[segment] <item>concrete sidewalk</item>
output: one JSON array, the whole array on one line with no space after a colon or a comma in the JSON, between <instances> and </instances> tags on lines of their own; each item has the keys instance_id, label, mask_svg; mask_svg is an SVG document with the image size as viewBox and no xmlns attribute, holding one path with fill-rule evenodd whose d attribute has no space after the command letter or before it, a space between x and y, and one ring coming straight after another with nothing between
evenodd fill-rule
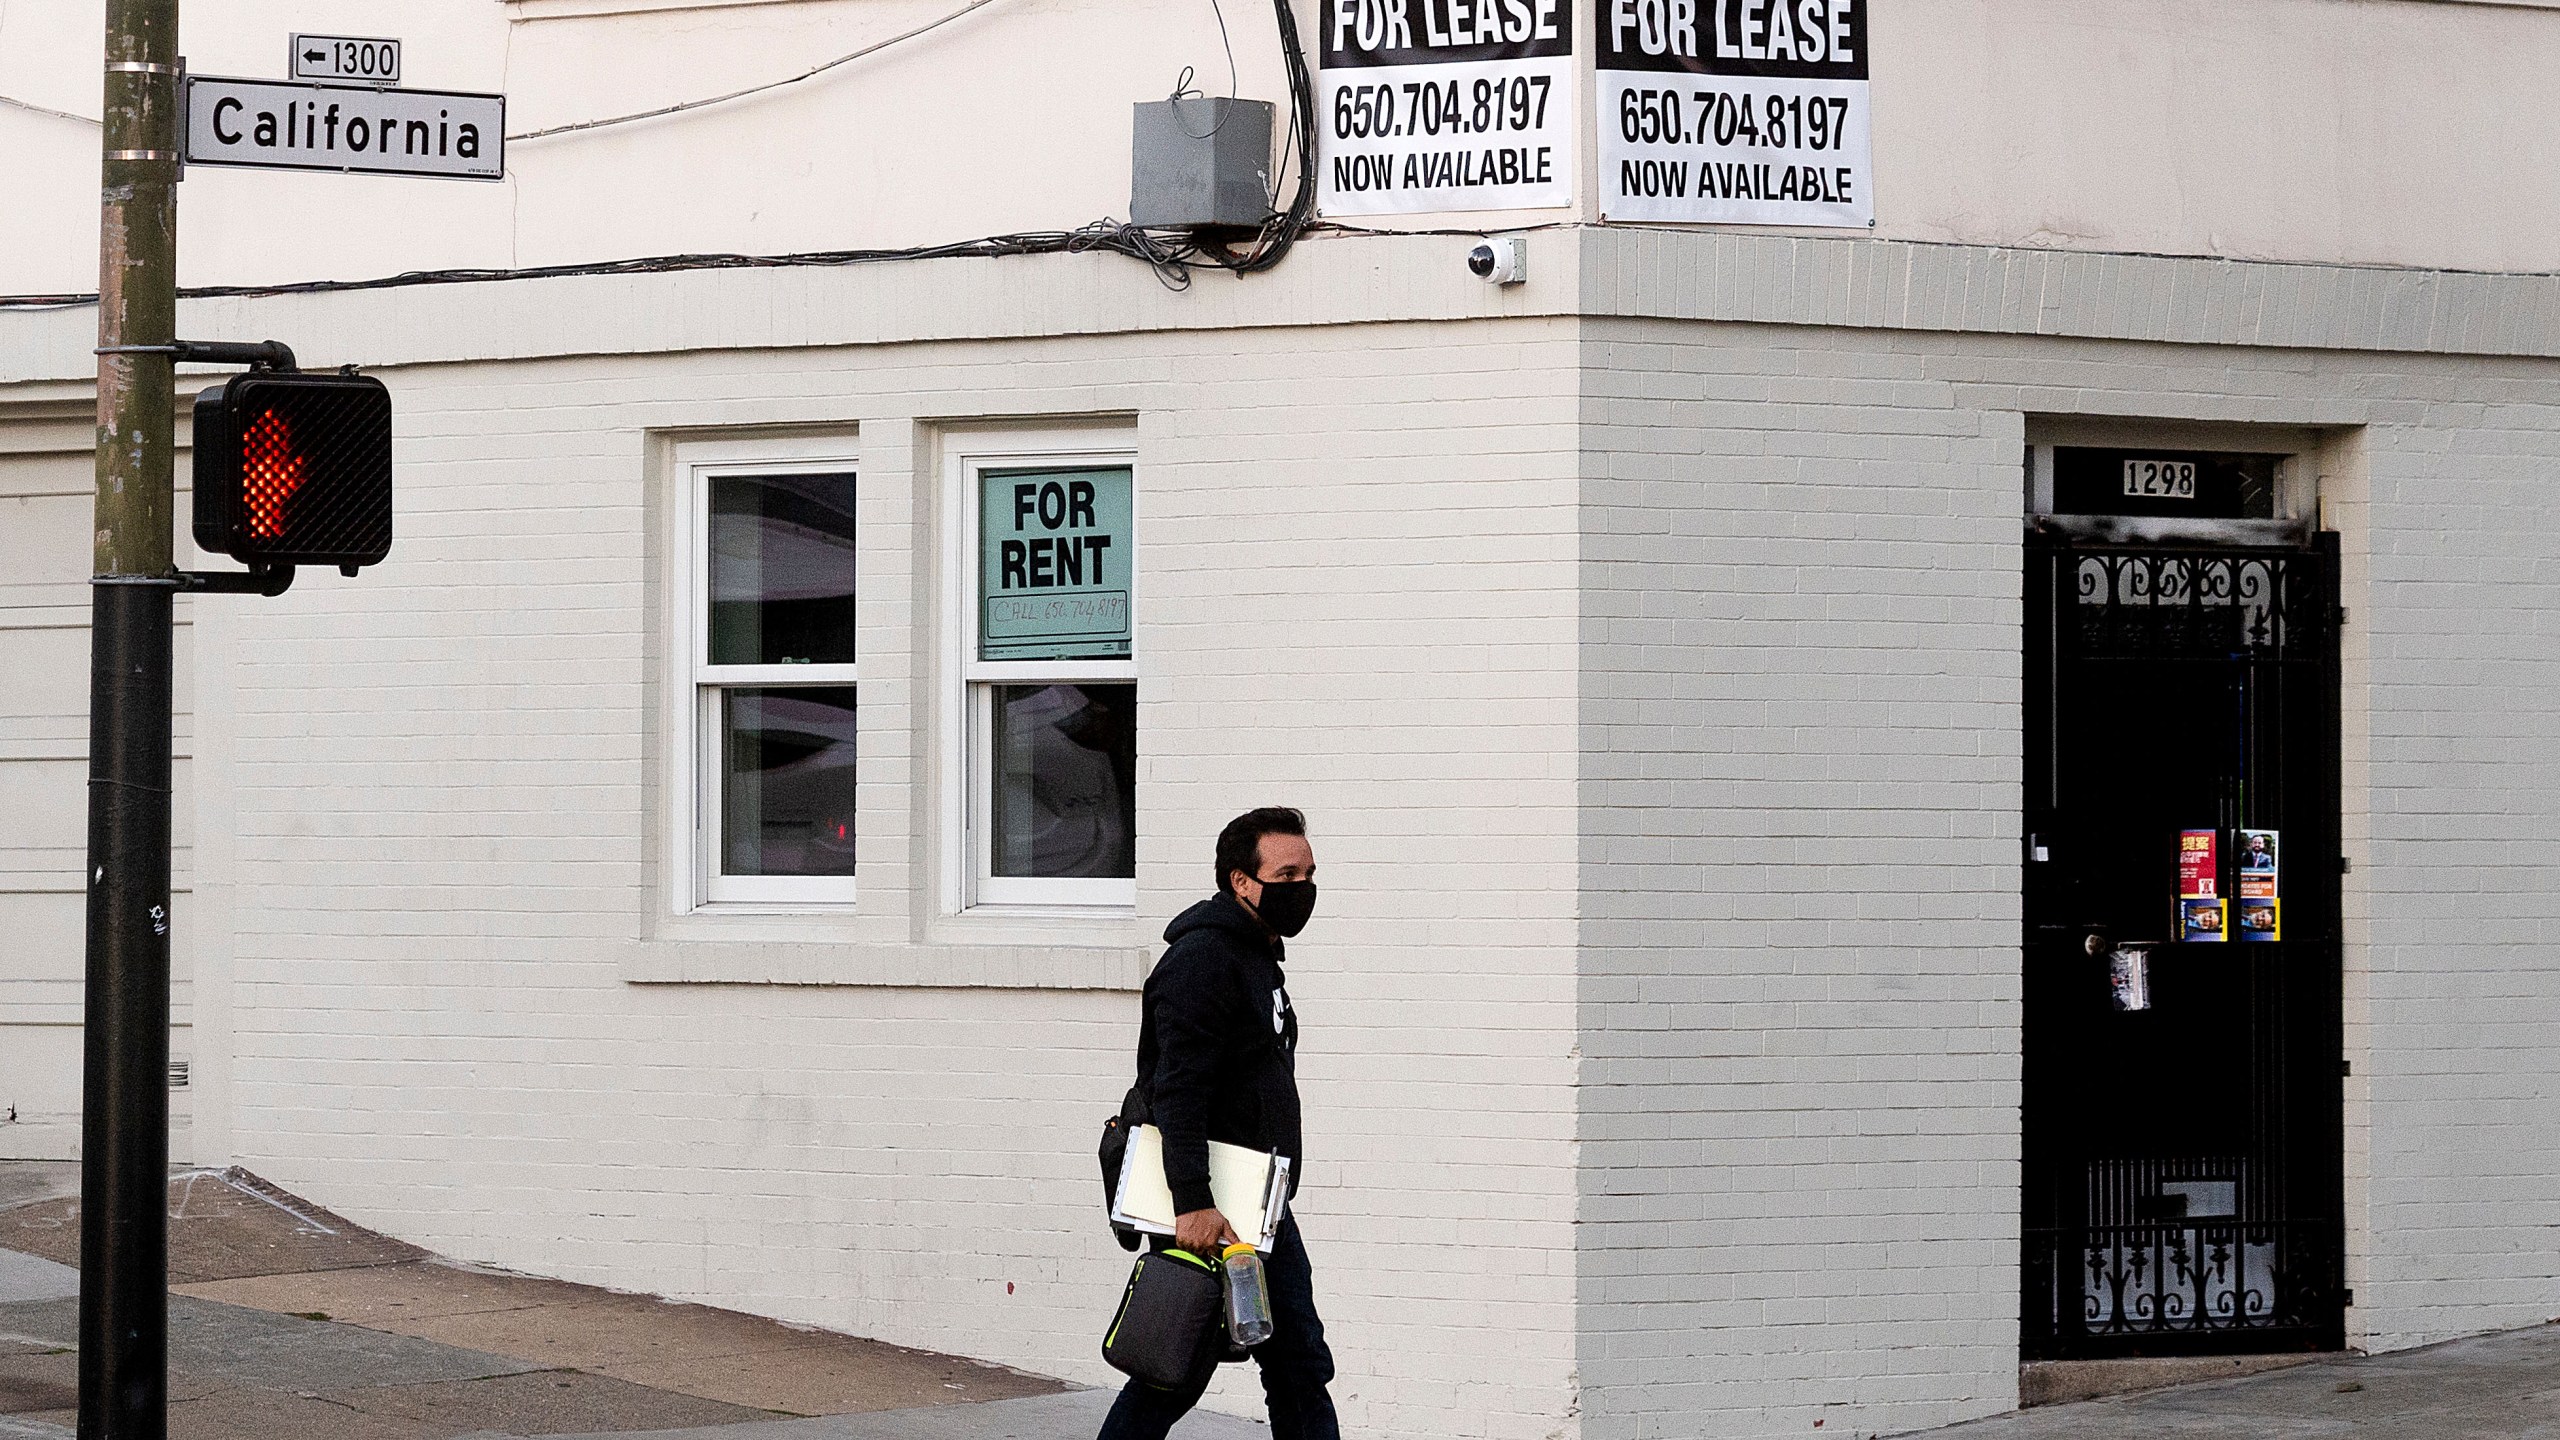
<instances>
[{"instance_id":1,"label":"concrete sidewalk","mask_svg":"<svg viewBox=\"0 0 2560 1440\"><path fill-rule=\"evenodd\" d=\"M598 1440L647 1434L654 1440L1091 1440L1112 1396L997 1366L791 1326L748 1315L453 1264L359 1227L238 1172L195 1172L172 1180L171 1440ZM1954 1440L2560 1440L2560 1326L2544 1326L2383 1356L2324 1358L2270 1373L2032 1410L1928 1433ZM0 1163L0 1440L72 1440L76 1390L78 1216L73 1167ZM1175 1431L1179 1440L1247 1440L1270 1433L1257 1423L1200 1414Z\"/></svg>"},{"instance_id":2,"label":"concrete sidewalk","mask_svg":"<svg viewBox=\"0 0 2560 1440\"><path fill-rule=\"evenodd\" d=\"M2350 1436L2386 1440L2560 1440L2560 1325L2545 1325L2375 1356L2337 1356L2254 1376L2030 1410L1926 1433L1936 1440L2320 1440Z\"/></svg>"},{"instance_id":3,"label":"concrete sidewalk","mask_svg":"<svg viewBox=\"0 0 2560 1440\"><path fill-rule=\"evenodd\" d=\"M170 1433L174 1440L500 1440L652 1434L667 1440L1091 1440L1111 1397L1018 1371L713 1309L453 1264L366 1230L237 1171L184 1173L171 1182ZM0 1164L0 1440L71 1440L77 1401L77 1209L74 1167ZM1230 1417L1194 1416L1177 1434L1189 1440L1243 1440L1268 1430Z\"/></svg>"}]
</instances>

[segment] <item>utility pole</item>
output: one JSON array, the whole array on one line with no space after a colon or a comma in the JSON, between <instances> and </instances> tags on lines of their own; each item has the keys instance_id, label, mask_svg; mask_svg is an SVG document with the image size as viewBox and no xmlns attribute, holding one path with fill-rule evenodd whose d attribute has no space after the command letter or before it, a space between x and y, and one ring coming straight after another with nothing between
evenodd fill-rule
<instances>
[{"instance_id":1,"label":"utility pole","mask_svg":"<svg viewBox=\"0 0 2560 1440\"><path fill-rule=\"evenodd\" d=\"M106 0L89 779L79 1362L81 1440L166 1440L166 1272L172 701L173 522L176 192L181 132L177 0Z\"/></svg>"}]
</instances>

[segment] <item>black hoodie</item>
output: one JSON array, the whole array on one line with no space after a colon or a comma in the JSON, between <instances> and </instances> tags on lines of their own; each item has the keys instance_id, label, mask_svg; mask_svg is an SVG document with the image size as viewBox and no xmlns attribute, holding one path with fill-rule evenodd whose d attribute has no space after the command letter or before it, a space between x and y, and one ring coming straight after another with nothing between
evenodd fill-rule
<instances>
[{"instance_id":1,"label":"black hoodie","mask_svg":"<svg viewBox=\"0 0 2560 1440\"><path fill-rule=\"evenodd\" d=\"M1299 1025L1284 985L1283 945L1231 896L1223 892L1182 912L1166 928L1168 949L1146 981L1137 1058L1138 1079L1149 1086L1152 1118L1163 1134L1165 1170L1178 1214L1212 1207L1206 1144L1211 1139L1290 1157L1292 1192L1299 1178L1301 1115L1293 1068Z\"/></svg>"}]
</instances>

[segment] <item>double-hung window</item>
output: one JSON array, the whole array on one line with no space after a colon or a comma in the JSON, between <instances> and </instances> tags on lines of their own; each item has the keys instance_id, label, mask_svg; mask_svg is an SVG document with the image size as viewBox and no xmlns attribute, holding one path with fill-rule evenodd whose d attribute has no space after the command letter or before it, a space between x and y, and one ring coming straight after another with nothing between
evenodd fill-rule
<instances>
[{"instance_id":1,"label":"double-hung window","mask_svg":"<svg viewBox=\"0 0 2560 1440\"><path fill-rule=\"evenodd\" d=\"M701 904L802 905L844 904L853 900L856 779L855 476L849 462L773 464L698 464L688 467L692 572L689 602L694 895Z\"/></svg>"},{"instance_id":2,"label":"double-hung window","mask_svg":"<svg viewBox=\"0 0 2560 1440\"><path fill-rule=\"evenodd\" d=\"M1133 466L1126 452L1052 448L968 452L958 456L956 480L966 515L963 687L967 906L1105 909L1135 906L1137 695L1132 619L1136 551Z\"/></svg>"}]
</instances>

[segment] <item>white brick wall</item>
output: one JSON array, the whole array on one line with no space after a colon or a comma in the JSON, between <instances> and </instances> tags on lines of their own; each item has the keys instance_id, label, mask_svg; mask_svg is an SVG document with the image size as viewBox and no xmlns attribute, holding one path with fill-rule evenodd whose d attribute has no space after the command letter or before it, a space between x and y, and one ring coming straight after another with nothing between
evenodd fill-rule
<instances>
[{"instance_id":1,"label":"white brick wall","mask_svg":"<svg viewBox=\"0 0 2560 1440\"><path fill-rule=\"evenodd\" d=\"M2357 1343L2383 1348L2560 1314L2553 868L2560 863L2560 630L2542 619L2560 563L2560 286L2546 277L2449 276L1748 236L1541 234L1530 286L1481 287L1440 239L1315 241L1272 277L1173 294L1097 258L769 275L720 274L190 305L199 333L290 333L316 361L384 355L402 407L403 530L394 561L357 584L324 577L200 627L204 744L206 1022L233 1034L201 1097L238 1158L353 1214L468 1257L692 1296L1100 1381L1093 1336L1121 1259L1090 1224L1089 1131L1124 1082L1139 944L1201 885L1202 849L1227 813L1278 795L1315 814L1327 899L1297 964L1315 1161L1305 1207L1355 1427L1389 1435L1699 1437L1893 1431L2006 1407L2015 1367L2019 448L2031 423L2105 416L2320 429L2322 492L2345 539L2350 1273ZM1141 454L1142 926L1042 938L951 925L930 912L941 424L988 417L1124 416ZM792 424L856 432L863 461L863 907L850 921L707 932L660 919L665 455L651 434ZM86 325L13 315L0 324L0 386L85 365Z\"/></svg>"},{"instance_id":2,"label":"white brick wall","mask_svg":"<svg viewBox=\"0 0 2560 1440\"><path fill-rule=\"evenodd\" d=\"M2349 623L2366 651L2370 781L2364 792L2371 847L2348 880L2365 929L2363 1052L2354 1058L2371 1153L2366 1213L2370 1269L2355 1283L2371 1344L2388 1349L2557 1316L2560 1312L2560 982L2560 624L2560 493L2560 412L2551 367L2433 368L2365 433L2368 586Z\"/></svg>"},{"instance_id":3,"label":"white brick wall","mask_svg":"<svg viewBox=\"0 0 2560 1440\"><path fill-rule=\"evenodd\" d=\"M2017 1190L2018 518L2024 416L2344 424L2317 458L2348 555L2349 1012L2352 1335L2376 1349L2545 1319L2560 1309L2560 1108L2560 988L2550 876L2560 861L2560 634L2542 619L2560 563L2558 367L2544 360L2488 361L1630 320L1586 331L1583 1288L1585 1434L1628 1438L1898 1431L2006 1408L2014 1399Z\"/></svg>"},{"instance_id":4,"label":"white brick wall","mask_svg":"<svg viewBox=\"0 0 2560 1440\"><path fill-rule=\"evenodd\" d=\"M71 1159L79 1154L84 954L89 577L92 533L94 407L85 396L31 386L0 390L0 1159ZM182 597L175 607L174 653L176 662L172 911L179 935L172 947L171 1056L194 1058L195 956L188 940L197 920L192 666L196 600ZM195 1151L190 1127L197 1090L172 1091L172 1155L184 1163Z\"/></svg>"},{"instance_id":5,"label":"white brick wall","mask_svg":"<svg viewBox=\"0 0 2560 1440\"><path fill-rule=\"evenodd\" d=\"M1587 331L1584 651L1583 1431L1592 1438L1873 1433L2008 1407L2016 1362L2018 629L2021 417L1958 404L1945 366L1919 336L1605 321Z\"/></svg>"},{"instance_id":6,"label":"white brick wall","mask_svg":"<svg viewBox=\"0 0 2560 1440\"><path fill-rule=\"evenodd\" d=\"M935 918L915 797L931 773L930 684L948 625L923 578L937 569L931 417L1135 414L1140 494L1141 914L1133 942L1207 889L1209 843L1227 815L1275 799L1310 811L1326 897L1291 969L1302 1012L1311 1168L1301 1207L1342 1362L1345 1418L1366 1433L1542 1438L1566 1422L1572 1398L1573 357L1569 328L1538 319L1470 330L1441 326L793 351L428 367L386 372L400 408L401 530L392 560L357 584L324 577L255 612L219 661L235 672L237 1159L395 1234L477 1260L706 1299L1100 1383L1099 1336L1125 1260L1099 1225L1090 1144L1129 1074L1137 1001L1128 991L959 987L930 968L971 949L967 933ZM802 980L900 965L905 985L632 985L625 963L679 933L693 960L757 974L757 927L667 926L646 843L663 758L649 733L662 475L646 464L648 431L787 421L853 430L864 455L860 918L793 931ZM1111 951L1079 951L1099 967L1087 983L1128 983ZM1235 1377L1219 1403L1259 1409L1258 1389Z\"/></svg>"}]
</instances>

